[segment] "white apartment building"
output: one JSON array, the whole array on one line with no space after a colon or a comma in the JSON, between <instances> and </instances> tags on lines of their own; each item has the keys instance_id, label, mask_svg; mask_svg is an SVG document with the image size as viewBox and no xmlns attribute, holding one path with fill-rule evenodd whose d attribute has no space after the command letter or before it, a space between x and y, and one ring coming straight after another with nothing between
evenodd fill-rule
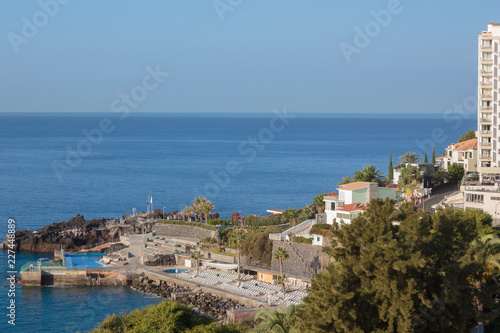
<instances>
[{"instance_id":1,"label":"white apartment building","mask_svg":"<svg viewBox=\"0 0 500 333\"><path fill-rule=\"evenodd\" d=\"M478 38L478 116L477 147L477 165L478 177L466 176L461 188L464 196L464 209L477 209L490 213L493 218L493 225L500 225L500 119L498 118L500 93L500 66L499 62L500 50L500 24L490 23L487 29Z\"/></svg>"},{"instance_id":2,"label":"white apartment building","mask_svg":"<svg viewBox=\"0 0 500 333\"><path fill-rule=\"evenodd\" d=\"M500 123L497 112L499 104L499 87L500 74L499 67L500 45L500 24L490 23L487 30L482 32L478 39L478 134L478 168L481 173L496 173L500 172Z\"/></svg>"}]
</instances>

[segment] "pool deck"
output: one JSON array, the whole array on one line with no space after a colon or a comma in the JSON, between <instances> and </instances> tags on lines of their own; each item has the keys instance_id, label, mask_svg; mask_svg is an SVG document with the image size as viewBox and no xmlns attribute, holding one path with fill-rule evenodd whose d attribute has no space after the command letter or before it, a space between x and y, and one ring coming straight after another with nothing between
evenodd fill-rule
<instances>
[{"instance_id":1,"label":"pool deck","mask_svg":"<svg viewBox=\"0 0 500 333\"><path fill-rule=\"evenodd\" d=\"M255 306L262 304L261 301L262 299L258 297L252 297L245 295L238 294L222 289L217 288L217 287L179 278L175 276L175 274L163 272L166 270L171 269L185 269L185 266L157 266L155 267L148 267L148 269L143 269L143 271L149 279L166 281L167 282L172 282L181 285L187 286L193 288L198 288L202 291L208 293L212 293L217 295L223 298L228 298L237 300L243 303L248 305Z\"/></svg>"}]
</instances>

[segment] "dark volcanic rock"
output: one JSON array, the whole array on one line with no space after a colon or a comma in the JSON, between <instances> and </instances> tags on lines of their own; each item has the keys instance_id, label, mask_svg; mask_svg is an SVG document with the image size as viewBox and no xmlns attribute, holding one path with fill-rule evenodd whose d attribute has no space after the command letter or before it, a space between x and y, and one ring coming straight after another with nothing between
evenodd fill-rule
<instances>
[{"instance_id":1,"label":"dark volcanic rock","mask_svg":"<svg viewBox=\"0 0 500 333\"><path fill-rule=\"evenodd\" d=\"M232 299L224 299L221 297L214 294L202 292L197 292L199 293L189 295L176 301L197 309L198 309L203 313L215 319L224 319L227 310L236 309L247 308L247 306ZM166 298L170 298L172 293L187 292L192 290L190 288L173 283L162 281L159 284L158 281L149 280L144 276L133 279L131 287L132 289L153 294L159 296Z\"/></svg>"},{"instance_id":2,"label":"dark volcanic rock","mask_svg":"<svg viewBox=\"0 0 500 333\"><path fill-rule=\"evenodd\" d=\"M82 215L78 215L67 222L56 223L43 227L36 232L23 230L24 231L16 231L15 236L16 251L49 252L60 249L62 245L65 250L77 250L91 248L106 243L119 241L119 227L114 227L108 230L106 228L107 219L102 219L86 221ZM4 240L3 247L6 248L6 240Z\"/></svg>"}]
</instances>

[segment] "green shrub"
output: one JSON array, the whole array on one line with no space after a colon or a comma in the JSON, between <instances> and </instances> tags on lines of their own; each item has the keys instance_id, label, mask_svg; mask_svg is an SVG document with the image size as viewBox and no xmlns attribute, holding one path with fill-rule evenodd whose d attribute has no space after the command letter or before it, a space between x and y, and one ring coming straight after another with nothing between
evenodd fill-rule
<instances>
[{"instance_id":1,"label":"green shrub","mask_svg":"<svg viewBox=\"0 0 500 333\"><path fill-rule=\"evenodd\" d=\"M271 264L272 253L273 245L272 240L269 239L269 233L263 232L254 233L248 234L242 244L241 248L242 254L249 255L254 259L269 265Z\"/></svg>"},{"instance_id":2,"label":"green shrub","mask_svg":"<svg viewBox=\"0 0 500 333\"><path fill-rule=\"evenodd\" d=\"M294 238L293 236L293 241L297 243L312 244L313 240L314 239L311 239L299 236L295 236Z\"/></svg>"},{"instance_id":3,"label":"green shrub","mask_svg":"<svg viewBox=\"0 0 500 333\"><path fill-rule=\"evenodd\" d=\"M232 221L230 220L212 219L209 219L207 223L211 225L228 225L232 224Z\"/></svg>"},{"instance_id":4,"label":"green shrub","mask_svg":"<svg viewBox=\"0 0 500 333\"><path fill-rule=\"evenodd\" d=\"M331 234L332 226L333 225L327 224L317 224L313 225L309 233L311 234L315 234L325 236Z\"/></svg>"},{"instance_id":5,"label":"green shrub","mask_svg":"<svg viewBox=\"0 0 500 333\"><path fill-rule=\"evenodd\" d=\"M158 219L158 223L167 224L184 225L196 227L200 227L209 230L213 230L213 231L217 230L217 227L213 225L210 225L206 223L190 222L183 221L177 220L170 220Z\"/></svg>"}]
</instances>

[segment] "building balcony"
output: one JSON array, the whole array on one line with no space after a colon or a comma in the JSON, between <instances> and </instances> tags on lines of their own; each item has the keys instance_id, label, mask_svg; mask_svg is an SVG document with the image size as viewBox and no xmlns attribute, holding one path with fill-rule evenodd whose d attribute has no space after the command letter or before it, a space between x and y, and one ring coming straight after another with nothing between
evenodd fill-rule
<instances>
[{"instance_id":1,"label":"building balcony","mask_svg":"<svg viewBox=\"0 0 500 333\"><path fill-rule=\"evenodd\" d=\"M492 157L491 156L490 154L480 154L479 157L479 159L484 160L488 160Z\"/></svg>"},{"instance_id":2,"label":"building balcony","mask_svg":"<svg viewBox=\"0 0 500 333\"><path fill-rule=\"evenodd\" d=\"M484 75L489 76L493 74L493 70L491 69L481 69L480 71L482 75Z\"/></svg>"},{"instance_id":3,"label":"building balcony","mask_svg":"<svg viewBox=\"0 0 500 333\"><path fill-rule=\"evenodd\" d=\"M491 117L489 118L481 118L479 119L480 123L491 123L492 119Z\"/></svg>"},{"instance_id":4,"label":"building balcony","mask_svg":"<svg viewBox=\"0 0 500 333\"><path fill-rule=\"evenodd\" d=\"M492 132L491 130L482 130L479 132L483 135L481 136L491 136Z\"/></svg>"},{"instance_id":5,"label":"building balcony","mask_svg":"<svg viewBox=\"0 0 500 333\"><path fill-rule=\"evenodd\" d=\"M481 99L492 99L492 95L491 93L489 94L481 94Z\"/></svg>"},{"instance_id":6,"label":"building balcony","mask_svg":"<svg viewBox=\"0 0 500 333\"><path fill-rule=\"evenodd\" d=\"M480 82L480 86L483 87L491 87L493 83L492 81L488 81L486 82Z\"/></svg>"},{"instance_id":7,"label":"building balcony","mask_svg":"<svg viewBox=\"0 0 500 333\"><path fill-rule=\"evenodd\" d=\"M481 57L480 62L483 64L493 64L493 58L482 58Z\"/></svg>"},{"instance_id":8,"label":"building balcony","mask_svg":"<svg viewBox=\"0 0 500 333\"><path fill-rule=\"evenodd\" d=\"M493 50L493 45L491 44L481 44L480 47L483 50Z\"/></svg>"},{"instance_id":9,"label":"building balcony","mask_svg":"<svg viewBox=\"0 0 500 333\"><path fill-rule=\"evenodd\" d=\"M490 105L491 106L486 106L482 105L481 107L480 105L481 110L490 110L491 111L492 110L492 106Z\"/></svg>"},{"instance_id":10,"label":"building balcony","mask_svg":"<svg viewBox=\"0 0 500 333\"><path fill-rule=\"evenodd\" d=\"M481 142L478 144L482 147L491 147L491 142Z\"/></svg>"}]
</instances>

